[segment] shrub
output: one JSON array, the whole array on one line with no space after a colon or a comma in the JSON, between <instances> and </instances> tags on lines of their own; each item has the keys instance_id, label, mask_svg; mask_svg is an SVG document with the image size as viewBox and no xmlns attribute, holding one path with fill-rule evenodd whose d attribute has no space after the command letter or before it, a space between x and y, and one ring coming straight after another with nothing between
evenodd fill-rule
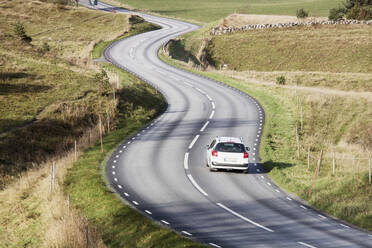
<instances>
[{"instance_id":1,"label":"shrub","mask_svg":"<svg viewBox=\"0 0 372 248\"><path fill-rule=\"evenodd\" d=\"M108 95L111 90L111 85L109 81L109 78L105 70L103 70L102 68L101 73L96 73L94 76L94 78L98 85L98 90L101 95Z\"/></svg>"},{"instance_id":2,"label":"shrub","mask_svg":"<svg viewBox=\"0 0 372 248\"><path fill-rule=\"evenodd\" d=\"M330 10L329 19L332 20L339 20L346 16L347 19L366 20L371 20L372 18L372 0L345 0L347 1L343 4L344 6L345 7L335 8Z\"/></svg>"},{"instance_id":3,"label":"shrub","mask_svg":"<svg viewBox=\"0 0 372 248\"><path fill-rule=\"evenodd\" d=\"M286 80L284 76L280 76L276 78L276 84L281 85L285 85Z\"/></svg>"},{"instance_id":4,"label":"shrub","mask_svg":"<svg viewBox=\"0 0 372 248\"><path fill-rule=\"evenodd\" d=\"M346 9L341 7L339 8L332 8L330 11L328 18L330 20L337 21L343 18L345 14L346 10Z\"/></svg>"},{"instance_id":5,"label":"shrub","mask_svg":"<svg viewBox=\"0 0 372 248\"><path fill-rule=\"evenodd\" d=\"M301 8L302 9L297 10L296 14L297 18L304 18L308 17L308 11L305 11L305 10Z\"/></svg>"},{"instance_id":6,"label":"shrub","mask_svg":"<svg viewBox=\"0 0 372 248\"><path fill-rule=\"evenodd\" d=\"M18 21L18 22L14 24L14 28L13 28L15 35L22 39L23 41L30 42L32 41L31 37L29 37L26 33L24 26L21 22Z\"/></svg>"},{"instance_id":7,"label":"shrub","mask_svg":"<svg viewBox=\"0 0 372 248\"><path fill-rule=\"evenodd\" d=\"M49 51L50 51L50 47L48 43L46 42L44 42L41 48L41 52L45 53Z\"/></svg>"},{"instance_id":8,"label":"shrub","mask_svg":"<svg viewBox=\"0 0 372 248\"><path fill-rule=\"evenodd\" d=\"M145 20L141 17L137 15L131 15L129 18L129 23L132 25L140 23L143 23Z\"/></svg>"}]
</instances>

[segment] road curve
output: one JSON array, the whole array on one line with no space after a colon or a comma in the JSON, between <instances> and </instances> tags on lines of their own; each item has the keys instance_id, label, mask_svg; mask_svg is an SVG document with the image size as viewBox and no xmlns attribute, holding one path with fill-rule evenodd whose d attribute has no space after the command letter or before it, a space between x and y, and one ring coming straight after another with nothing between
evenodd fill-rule
<instances>
[{"instance_id":1,"label":"road curve","mask_svg":"<svg viewBox=\"0 0 372 248\"><path fill-rule=\"evenodd\" d=\"M135 135L118 146L107 163L106 175L111 186L123 199L145 215L163 225L176 231L185 236L214 247L372 247L372 235L320 213L292 198L275 185L264 173L260 163L259 148L265 115L262 107L255 99L244 93L223 84L167 65L158 58L157 51L167 40L199 28L195 25L136 12L150 22L160 25L162 29L134 36L114 43L105 52L105 58L120 67L136 75L159 90L165 97L169 106L162 115ZM248 174L225 172L210 172L205 166L205 146L216 136L232 136L243 137L244 141L251 148L250 157L251 166ZM111 6L100 3L98 9L112 8ZM129 12L122 9L116 11Z\"/></svg>"}]
</instances>

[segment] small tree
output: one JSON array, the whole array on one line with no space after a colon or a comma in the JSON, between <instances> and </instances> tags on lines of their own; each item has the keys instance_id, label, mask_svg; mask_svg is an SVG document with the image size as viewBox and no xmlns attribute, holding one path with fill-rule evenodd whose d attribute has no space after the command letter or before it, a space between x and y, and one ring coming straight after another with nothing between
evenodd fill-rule
<instances>
[{"instance_id":1,"label":"small tree","mask_svg":"<svg viewBox=\"0 0 372 248\"><path fill-rule=\"evenodd\" d=\"M16 35L24 41L29 42L33 41L32 40L32 38L27 35L23 24L22 23L18 21L19 22L15 23L13 28L15 35Z\"/></svg>"},{"instance_id":2,"label":"small tree","mask_svg":"<svg viewBox=\"0 0 372 248\"><path fill-rule=\"evenodd\" d=\"M276 84L281 85L285 85L286 80L284 76L283 75L276 78Z\"/></svg>"},{"instance_id":3,"label":"small tree","mask_svg":"<svg viewBox=\"0 0 372 248\"><path fill-rule=\"evenodd\" d=\"M304 18L308 17L308 13L309 15L308 11L305 11L305 10L301 8L302 9L298 9L296 13L297 18Z\"/></svg>"},{"instance_id":4,"label":"small tree","mask_svg":"<svg viewBox=\"0 0 372 248\"><path fill-rule=\"evenodd\" d=\"M94 76L94 78L98 85L98 90L101 95L108 95L111 91L111 85L109 81L109 78L105 70L102 69L100 73L96 73Z\"/></svg>"}]
</instances>

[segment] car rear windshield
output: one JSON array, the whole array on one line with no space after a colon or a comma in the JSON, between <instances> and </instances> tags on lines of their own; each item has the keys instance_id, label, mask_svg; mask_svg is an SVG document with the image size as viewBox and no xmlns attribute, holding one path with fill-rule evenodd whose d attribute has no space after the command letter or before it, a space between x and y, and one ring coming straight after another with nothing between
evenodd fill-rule
<instances>
[{"instance_id":1,"label":"car rear windshield","mask_svg":"<svg viewBox=\"0 0 372 248\"><path fill-rule=\"evenodd\" d=\"M217 151L224 152L241 153L245 152L244 145L239 143L230 143L226 142L228 143L221 143L217 144L216 149Z\"/></svg>"}]
</instances>

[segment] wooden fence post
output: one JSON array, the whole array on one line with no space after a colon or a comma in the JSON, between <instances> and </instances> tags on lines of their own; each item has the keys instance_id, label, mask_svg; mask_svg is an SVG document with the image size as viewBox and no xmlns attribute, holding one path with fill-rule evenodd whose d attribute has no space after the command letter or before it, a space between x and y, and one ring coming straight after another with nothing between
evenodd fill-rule
<instances>
[{"instance_id":1,"label":"wooden fence post","mask_svg":"<svg viewBox=\"0 0 372 248\"><path fill-rule=\"evenodd\" d=\"M335 153L333 152L332 166L332 173L334 176L335 172Z\"/></svg>"},{"instance_id":2,"label":"wooden fence post","mask_svg":"<svg viewBox=\"0 0 372 248\"><path fill-rule=\"evenodd\" d=\"M303 112L302 101L300 104L300 113L301 127L301 131L303 131Z\"/></svg>"},{"instance_id":3,"label":"wooden fence post","mask_svg":"<svg viewBox=\"0 0 372 248\"><path fill-rule=\"evenodd\" d=\"M99 114L99 129L100 137L101 149L101 153L103 153L103 148L102 133L102 124L101 117Z\"/></svg>"},{"instance_id":4,"label":"wooden fence post","mask_svg":"<svg viewBox=\"0 0 372 248\"><path fill-rule=\"evenodd\" d=\"M309 170L310 167L310 146L308 146L307 162L307 166Z\"/></svg>"},{"instance_id":5,"label":"wooden fence post","mask_svg":"<svg viewBox=\"0 0 372 248\"><path fill-rule=\"evenodd\" d=\"M50 183L50 192L52 192L54 187L55 173L55 163L54 161L51 167Z\"/></svg>"},{"instance_id":6,"label":"wooden fence post","mask_svg":"<svg viewBox=\"0 0 372 248\"><path fill-rule=\"evenodd\" d=\"M88 248L89 244L89 239L88 226L86 226L86 248Z\"/></svg>"},{"instance_id":7,"label":"wooden fence post","mask_svg":"<svg viewBox=\"0 0 372 248\"><path fill-rule=\"evenodd\" d=\"M320 157L319 157L317 165L314 176L311 187L309 191L309 197L311 196L313 187L315 182L315 180L319 171L319 169L321 165L322 158L323 152L323 150L321 150Z\"/></svg>"},{"instance_id":8,"label":"wooden fence post","mask_svg":"<svg viewBox=\"0 0 372 248\"><path fill-rule=\"evenodd\" d=\"M75 138L74 147L74 156L76 162L77 160L77 142Z\"/></svg>"},{"instance_id":9,"label":"wooden fence post","mask_svg":"<svg viewBox=\"0 0 372 248\"><path fill-rule=\"evenodd\" d=\"M371 184L371 176L372 172L371 163L371 158L370 156L368 160L369 170L369 184Z\"/></svg>"},{"instance_id":10,"label":"wooden fence post","mask_svg":"<svg viewBox=\"0 0 372 248\"><path fill-rule=\"evenodd\" d=\"M297 125L296 123L295 130L296 137L297 149L297 156L299 160L300 157L300 150L299 137L297 129Z\"/></svg>"}]
</instances>

